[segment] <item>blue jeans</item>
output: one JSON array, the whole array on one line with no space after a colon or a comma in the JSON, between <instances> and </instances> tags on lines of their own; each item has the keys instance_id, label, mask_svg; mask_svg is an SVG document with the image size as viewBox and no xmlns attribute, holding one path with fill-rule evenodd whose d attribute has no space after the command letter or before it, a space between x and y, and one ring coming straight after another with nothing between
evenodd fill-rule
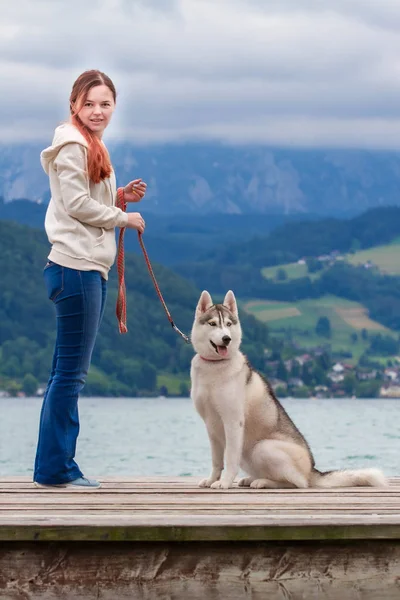
<instances>
[{"instance_id":1,"label":"blue jeans","mask_svg":"<svg viewBox=\"0 0 400 600\"><path fill-rule=\"evenodd\" d=\"M49 262L44 269L44 277L49 298L55 304L57 324L57 334L50 377L44 396L40 418L39 433L33 480L43 484L60 484L82 477L82 473L74 459L79 431L78 396L85 383L98 330L103 314L106 297L106 282L97 271L80 271Z\"/></svg>"}]
</instances>

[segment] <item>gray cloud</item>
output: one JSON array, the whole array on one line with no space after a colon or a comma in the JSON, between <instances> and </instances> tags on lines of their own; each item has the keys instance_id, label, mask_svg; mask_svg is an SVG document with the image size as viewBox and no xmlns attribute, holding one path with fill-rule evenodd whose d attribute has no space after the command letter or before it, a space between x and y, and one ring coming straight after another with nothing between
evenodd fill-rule
<instances>
[{"instance_id":1,"label":"gray cloud","mask_svg":"<svg viewBox=\"0 0 400 600\"><path fill-rule=\"evenodd\" d=\"M0 76L3 94L3 108L0 112L0 139L4 141L39 139L48 140L54 126L68 116L68 98L73 81L86 68L100 68L112 77L118 89L118 108L107 135L114 138L126 138L141 144L186 139L216 139L232 143L257 143L290 145L397 148L400 144L400 3L394 0L366 3L362 0L337 0L333 3L322 0L94 0L86 4L77 0L18 0L4 9L0 30Z\"/></svg>"}]
</instances>

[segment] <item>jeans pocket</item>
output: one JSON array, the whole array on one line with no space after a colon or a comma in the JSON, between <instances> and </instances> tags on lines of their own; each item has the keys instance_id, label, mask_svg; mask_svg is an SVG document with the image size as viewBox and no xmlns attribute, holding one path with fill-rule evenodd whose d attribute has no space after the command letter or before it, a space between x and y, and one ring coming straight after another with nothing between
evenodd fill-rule
<instances>
[{"instance_id":1,"label":"jeans pocket","mask_svg":"<svg viewBox=\"0 0 400 600\"><path fill-rule=\"evenodd\" d=\"M55 263L49 260L46 264L43 270L44 271L49 268L56 265L55 264Z\"/></svg>"},{"instance_id":2,"label":"jeans pocket","mask_svg":"<svg viewBox=\"0 0 400 600\"><path fill-rule=\"evenodd\" d=\"M64 287L64 267L50 261L45 267L44 270L44 277L47 290L48 298L53 301L56 299L59 294L63 291Z\"/></svg>"}]
</instances>

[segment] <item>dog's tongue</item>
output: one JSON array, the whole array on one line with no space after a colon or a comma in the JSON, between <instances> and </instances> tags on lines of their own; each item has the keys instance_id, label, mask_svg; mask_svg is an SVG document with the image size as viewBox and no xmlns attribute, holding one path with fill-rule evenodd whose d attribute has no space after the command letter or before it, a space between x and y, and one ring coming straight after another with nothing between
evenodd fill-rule
<instances>
[{"instance_id":1,"label":"dog's tongue","mask_svg":"<svg viewBox=\"0 0 400 600\"><path fill-rule=\"evenodd\" d=\"M228 348L225 346L217 346L217 348L219 355L223 356L223 357L227 355L228 351Z\"/></svg>"}]
</instances>

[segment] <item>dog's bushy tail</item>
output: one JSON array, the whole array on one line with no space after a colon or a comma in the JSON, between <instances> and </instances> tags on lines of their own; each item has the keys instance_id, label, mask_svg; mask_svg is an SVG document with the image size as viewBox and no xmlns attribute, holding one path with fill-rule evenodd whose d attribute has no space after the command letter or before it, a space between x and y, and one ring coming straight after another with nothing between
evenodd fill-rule
<instances>
[{"instance_id":1,"label":"dog's bushy tail","mask_svg":"<svg viewBox=\"0 0 400 600\"><path fill-rule=\"evenodd\" d=\"M311 476L310 487L323 488L348 487L362 487L366 486L375 487L388 487L388 481L380 470L371 468L372 469L350 470L342 470L326 472L313 471Z\"/></svg>"}]
</instances>

